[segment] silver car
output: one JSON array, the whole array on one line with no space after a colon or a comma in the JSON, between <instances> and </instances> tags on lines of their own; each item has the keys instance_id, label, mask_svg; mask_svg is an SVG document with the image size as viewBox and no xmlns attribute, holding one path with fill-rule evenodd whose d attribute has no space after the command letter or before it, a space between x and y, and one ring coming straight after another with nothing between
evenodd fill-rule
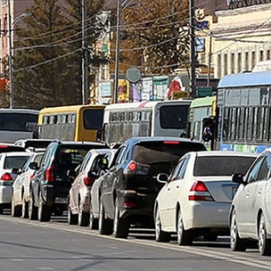
<instances>
[{"instance_id":1,"label":"silver car","mask_svg":"<svg viewBox=\"0 0 271 271\"><path fill-rule=\"evenodd\" d=\"M40 152L32 153L30 157L23 167L22 169L17 176L13 184L12 189L12 202L11 206L12 212L10 213L14 216L18 216L22 215L23 218L28 218L28 204L30 197L30 183L35 171L39 166L44 153L44 151Z\"/></svg>"},{"instance_id":2,"label":"silver car","mask_svg":"<svg viewBox=\"0 0 271 271\"><path fill-rule=\"evenodd\" d=\"M245 176L238 172L233 175L232 181L239 184L239 187L234 198L231 206L229 219L230 229L230 239L231 249L234 251L244 251L252 245L258 244L258 248L261 255L271 255L271 177L271 147L260 154L260 155L247 172Z\"/></svg>"}]
</instances>

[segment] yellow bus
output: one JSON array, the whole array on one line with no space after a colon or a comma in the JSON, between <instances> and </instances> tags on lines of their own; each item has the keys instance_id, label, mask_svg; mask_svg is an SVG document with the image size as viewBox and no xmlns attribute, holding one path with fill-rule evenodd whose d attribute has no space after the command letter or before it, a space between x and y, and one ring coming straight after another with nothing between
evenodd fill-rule
<instances>
[{"instance_id":1,"label":"yellow bus","mask_svg":"<svg viewBox=\"0 0 271 271\"><path fill-rule=\"evenodd\" d=\"M50 107L40 110L38 120L38 135L40 139L56 139L68 141L100 141L102 131L103 123L104 105L88 104L90 105L74 105L70 106Z\"/></svg>"}]
</instances>

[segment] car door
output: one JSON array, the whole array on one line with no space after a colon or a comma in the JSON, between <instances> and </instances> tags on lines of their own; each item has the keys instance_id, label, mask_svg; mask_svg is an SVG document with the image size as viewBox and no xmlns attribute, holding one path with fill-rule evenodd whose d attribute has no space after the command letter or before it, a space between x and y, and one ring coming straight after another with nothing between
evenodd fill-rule
<instances>
[{"instance_id":1,"label":"car door","mask_svg":"<svg viewBox=\"0 0 271 271\"><path fill-rule=\"evenodd\" d=\"M261 168L264 158L262 155L254 164L247 174L246 179L246 184L241 186L238 192L238 199L236 207L237 211L238 227L240 232L244 235L250 235L251 232L253 232L255 214L253 212L253 205L255 204L257 192L258 180L258 175Z\"/></svg>"},{"instance_id":2,"label":"car door","mask_svg":"<svg viewBox=\"0 0 271 271\"><path fill-rule=\"evenodd\" d=\"M181 183L185 173L186 168L188 161L188 155L186 155L179 161L171 176L170 177L169 183L163 188L164 192L161 198L162 203L160 207L161 215L161 221L164 226L173 231L175 230L176 224L176 210L178 194L179 194L181 187Z\"/></svg>"},{"instance_id":3,"label":"car door","mask_svg":"<svg viewBox=\"0 0 271 271\"><path fill-rule=\"evenodd\" d=\"M115 205L113 196L114 190L114 184L120 182L120 175L122 171L123 173L123 166L128 154L128 146L124 145L122 146L121 146L116 155L115 163L114 164L104 176L104 178L102 184L102 192L101 199L105 209L105 213L110 214L114 214L114 207Z\"/></svg>"}]
</instances>

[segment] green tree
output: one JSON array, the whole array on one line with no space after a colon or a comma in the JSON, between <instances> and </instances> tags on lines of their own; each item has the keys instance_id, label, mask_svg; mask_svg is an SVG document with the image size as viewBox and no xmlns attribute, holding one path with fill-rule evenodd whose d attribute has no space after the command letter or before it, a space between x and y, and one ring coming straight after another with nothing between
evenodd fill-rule
<instances>
[{"instance_id":1,"label":"green tree","mask_svg":"<svg viewBox=\"0 0 271 271\"><path fill-rule=\"evenodd\" d=\"M51 106L78 104L82 103L81 92L81 87L82 35L82 10L81 1L76 1L66 0L66 5L60 5L64 1L50 0L34 0L33 4L27 11L32 15L24 18L25 27L15 29L17 39L14 45L15 49L14 58L14 102L15 106L25 106L39 109L44 107ZM97 37L97 27L91 26L90 22L95 21L95 15L101 10L101 5L93 4L100 1L89 1L87 8L89 21L88 24L88 44L92 45Z\"/></svg>"},{"instance_id":2,"label":"green tree","mask_svg":"<svg viewBox=\"0 0 271 271\"><path fill-rule=\"evenodd\" d=\"M145 73L154 74L168 74L172 72L177 68L183 67L187 68L189 65L189 37L188 33L189 11L189 1L183 0L153 0L155 1L138 0L136 6L129 8L129 6L124 9L122 13L122 31L125 30L127 38L126 45L122 45L122 49L129 47L141 57L142 63L142 69Z\"/></svg>"}]
</instances>

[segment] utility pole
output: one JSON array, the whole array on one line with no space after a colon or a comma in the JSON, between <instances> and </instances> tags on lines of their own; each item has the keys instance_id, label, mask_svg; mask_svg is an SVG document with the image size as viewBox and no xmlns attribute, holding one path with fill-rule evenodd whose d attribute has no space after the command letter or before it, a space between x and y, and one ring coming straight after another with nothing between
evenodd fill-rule
<instances>
[{"instance_id":1,"label":"utility pole","mask_svg":"<svg viewBox=\"0 0 271 271\"><path fill-rule=\"evenodd\" d=\"M82 0L82 104L87 104L88 99L89 87L89 78L88 59L87 40L87 11L86 0Z\"/></svg>"},{"instance_id":2,"label":"utility pole","mask_svg":"<svg viewBox=\"0 0 271 271\"><path fill-rule=\"evenodd\" d=\"M13 51L12 44L12 35L11 10L11 5L10 0L8 0L8 24L9 42L9 72L10 90L10 108L13 108L14 106L14 94L13 77L13 65L12 56L13 58L12 49Z\"/></svg>"},{"instance_id":3,"label":"utility pole","mask_svg":"<svg viewBox=\"0 0 271 271\"><path fill-rule=\"evenodd\" d=\"M120 27L121 9L121 0L117 0L117 14L116 33L116 41L115 60L115 69L114 88L114 103L118 103L118 86L119 68L119 60L120 42Z\"/></svg>"},{"instance_id":4,"label":"utility pole","mask_svg":"<svg viewBox=\"0 0 271 271\"><path fill-rule=\"evenodd\" d=\"M190 0L190 60L191 64L190 75L191 95L192 98L196 98L196 66L195 47L195 35L194 31L195 27L195 13L194 0Z\"/></svg>"}]
</instances>

